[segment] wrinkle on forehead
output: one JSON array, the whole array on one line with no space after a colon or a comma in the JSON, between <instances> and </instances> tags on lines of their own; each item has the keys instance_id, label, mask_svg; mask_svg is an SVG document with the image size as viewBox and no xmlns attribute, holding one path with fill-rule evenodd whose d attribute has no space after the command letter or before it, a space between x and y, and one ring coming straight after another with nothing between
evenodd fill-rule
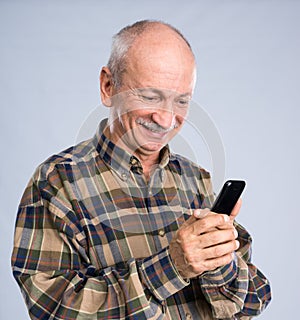
<instances>
[{"instance_id":1,"label":"wrinkle on forehead","mask_svg":"<svg viewBox=\"0 0 300 320\"><path fill-rule=\"evenodd\" d=\"M175 32L168 30L163 30L163 32L158 34L146 32L135 41L133 46L129 49L127 59L127 65L125 73L127 75L126 80L132 80L134 88L138 86L143 87L164 88L176 91L186 91L189 86L193 90L195 79L195 62L194 57L190 49L187 45Z\"/></svg>"}]
</instances>

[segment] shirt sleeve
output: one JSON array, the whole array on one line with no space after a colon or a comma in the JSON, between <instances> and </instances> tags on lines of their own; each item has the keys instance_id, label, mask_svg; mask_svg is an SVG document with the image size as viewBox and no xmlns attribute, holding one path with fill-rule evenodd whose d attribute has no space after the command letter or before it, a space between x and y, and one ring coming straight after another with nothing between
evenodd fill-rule
<instances>
[{"instance_id":1,"label":"shirt sleeve","mask_svg":"<svg viewBox=\"0 0 300 320\"><path fill-rule=\"evenodd\" d=\"M69 204L57 182L50 184L37 178L29 183L21 202L18 212L15 233L14 247L12 255L13 274L20 287L29 311L31 319L157 319L163 314L163 306L160 302L189 284L181 278L171 263L167 249L139 262L133 259L126 262L126 267L111 266L99 270L94 267L90 260L90 254L86 250L84 233L94 231L81 229L79 218L74 215ZM52 176L52 183L58 177Z\"/></svg>"},{"instance_id":2,"label":"shirt sleeve","mask_svg":"<svg viewBox=\"0 0 300 320\"><path fill-rule=\"evenodd\" d=\"M271 293L269 281L266 278L251 262L251 238L247 231L240 225L236 223L234 223L239 235L238 239L240 243L240 248L235 253L234 260L229 264L210 272L206 272L199 277L202 290L207 300L211 304L213 316L218 319L248 319L261 313L267 306L271 299Z\"/></svg>"}]
</instances>

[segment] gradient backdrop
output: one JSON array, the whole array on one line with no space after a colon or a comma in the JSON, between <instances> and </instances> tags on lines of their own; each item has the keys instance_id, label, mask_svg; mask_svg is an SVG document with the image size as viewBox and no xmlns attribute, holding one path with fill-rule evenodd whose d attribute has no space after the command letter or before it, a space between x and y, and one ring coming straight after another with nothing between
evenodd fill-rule
<instances>
[{"instance_id":1,"label":"gradient backdrop","mask_svg":"<svg viewBox=\"0 0 300 320\"><path fill-rule=\"evenodd\" d=\"M183 140L174 144L175 151L186 153L213 172L222 166L226 169L223 175L218 173L214 177L217 192L220 186L220 180L227 178L244 178L248 182L239 221L248 228L254 239L253 260L271 280L273 291L273 302L259 319L277 320L297 318L300 274L299 247L299 144L300 5L299 1L241 1L135 1L11 1L0 0L0 89L1 115L0 119L1 151L0 183L1 219L0 227L1 253L0 319L29 319L22 297L10 271L10 259L17 206L26 184L37 165L49 156L89 136L95 131L97 122L106 113L99 101L98 77L101 66L107 63L112 35L122 27L137 20L148 18L165 20L180 29L190 41L198 61L198 79L194 101L206 110L198 119L191 119L193 125L200 126L200 133L182 136ZM223 151L218 147L219 157L212 150L219 137L209 139L218 132L225 152L225 163ZM211 121L204 134L201 130L205 116Z\"/></svg>"}]
</instances>

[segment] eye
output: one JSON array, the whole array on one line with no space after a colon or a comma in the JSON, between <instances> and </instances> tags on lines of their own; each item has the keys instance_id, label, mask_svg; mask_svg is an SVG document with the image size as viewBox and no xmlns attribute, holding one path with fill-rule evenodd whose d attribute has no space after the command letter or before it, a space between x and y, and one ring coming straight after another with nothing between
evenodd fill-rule
<instances>
[{"instance_id":1,"label":"eye","mask_svg":"<svg viewBox=\"0 0 300 320\"><path fill-rule=\"evenodd\" d=\"M159 101L159 97L157 96L143 95L139 96L146 102L150 102L152 103L157 102Z\"/></svg>"},{"instance_id":2,"label":"eye","mask_svg":"<svg viewBox=\"0 0 300 320\"><path fill-rule=\"evenodd\" d=\"M149 101L153 101L154 99L154 97L147 96L143 95L142 97L141 95L142 99Z\"/></svg>"},{"instance_id":3,"label":"eye","mask_svg":"<svg viewBox=\"0 0 300 320\"><path fill-rule=\"evenodd\" d=\"M189 106L190 100L188 99L180 99L177 101L177 105L182 108L187 108Z\"/></svg>"}]
</instances>

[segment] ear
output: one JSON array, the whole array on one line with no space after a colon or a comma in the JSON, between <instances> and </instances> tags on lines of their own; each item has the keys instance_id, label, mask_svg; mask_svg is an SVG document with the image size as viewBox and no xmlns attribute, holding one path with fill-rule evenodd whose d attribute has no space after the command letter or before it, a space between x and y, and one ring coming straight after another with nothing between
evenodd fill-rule
<instances>
[{"instance_id":1,"label":"ear","mask_svg":"<svg viewBox=\"0 0 300 320\"><path fill-rule=\"evenodd\" d=\"M112 75L110 71L107 67L103 67L100 74L100 88L101 100L104 105L108 107L112 107L112 103L111 99L113 94L113 88Z\"/></svg>"}]
</instances>

